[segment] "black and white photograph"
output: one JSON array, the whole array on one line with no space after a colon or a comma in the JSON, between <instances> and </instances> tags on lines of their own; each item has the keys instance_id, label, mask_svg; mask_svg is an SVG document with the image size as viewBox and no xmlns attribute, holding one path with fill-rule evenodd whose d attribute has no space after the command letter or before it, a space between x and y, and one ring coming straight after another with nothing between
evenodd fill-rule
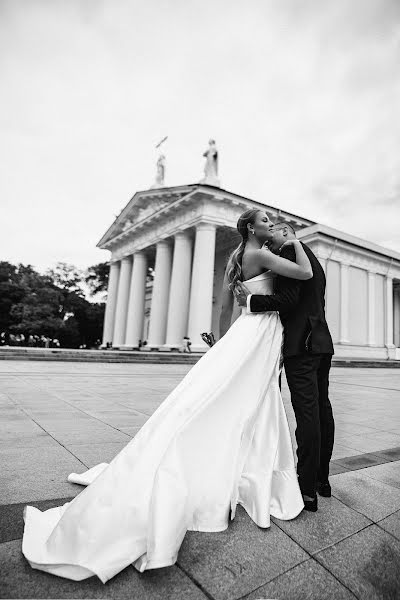
<instances>
[{"instance_id":1,"label":"black and white photograph","mask_svg":"<svg viewBox=\"0 0 400 600\"><path fill-rule=\"evenodd\" d=\"M399 600L400 587L400 0L0 0L0 599L213 600Z\"/></svg>"}]
</instances>

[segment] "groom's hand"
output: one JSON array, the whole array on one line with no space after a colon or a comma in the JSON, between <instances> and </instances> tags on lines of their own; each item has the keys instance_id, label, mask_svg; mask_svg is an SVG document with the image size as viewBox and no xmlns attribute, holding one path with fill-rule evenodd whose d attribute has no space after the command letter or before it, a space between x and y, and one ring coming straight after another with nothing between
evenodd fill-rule
<instances>
[{"instance_id":1,"label":"groom's hand","mask_svg":"<svg viewBox=\"0 0 400 600\"><path fill-rule=\"evenodd\" d=\"M238 281L233 291L234 294L239 306L243 306L246 307L247 303L247 298L250 294L251 292L249 290L242 282Z\"/></svg>"}]
</instances>

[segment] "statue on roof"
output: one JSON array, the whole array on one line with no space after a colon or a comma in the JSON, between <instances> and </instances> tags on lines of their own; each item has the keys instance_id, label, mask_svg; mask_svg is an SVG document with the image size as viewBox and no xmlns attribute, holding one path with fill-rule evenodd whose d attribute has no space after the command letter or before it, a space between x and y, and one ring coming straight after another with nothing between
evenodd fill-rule
<instances>
[{"instance_id":1,"label":"statue on roof","mask_svg":"<svg viewBox=\"0 0 400 600\"><path fill-rule=\"evenodd\" d=\"M157 160L156 165L156 173L155 180L151 188L152 189L165 187L166 158L160 149L160 153ZM156 149L159 149L163 143L167 140L168 136L166 136L156 145Z\"/></svg>"},{"instance_id":2,"label":"statue on roof","mask_svg":"<svg viewBox=\"0 0 400 600\"><path fill-rule=\"evenodd\" d=\"M208 149L202 154L206 159L204 170L204 178L199 182L206 184L218 187L220 187L220 182L218 178L218 151L216 147L216 143L214 139L210 139Z\"/></svg>"}]
</instances>

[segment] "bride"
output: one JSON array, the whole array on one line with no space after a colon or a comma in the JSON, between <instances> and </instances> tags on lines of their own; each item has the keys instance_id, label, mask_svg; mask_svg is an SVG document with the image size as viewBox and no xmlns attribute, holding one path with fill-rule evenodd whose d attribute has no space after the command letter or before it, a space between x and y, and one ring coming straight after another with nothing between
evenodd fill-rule
<instances>
[{"instance_id":1,"label":"bride","mask_svg":"<svg viewBox=\"0 0 400 600\"><path fill-rule=\"evenodd\" d=\"M33 568L74 580L80 580L96 575L104 583L132 563L139 572L175 564L186 531L220 532L226 529L234 516L239 503L260 528L270 527L270 515L285 520L296 518L304 506L297 479L289 430L278 383L282 333L282 325L277 312L250 314L245 309L228 329L234 303L232 291L237 281L244 281L252 293L273 293L274 274L300 279L312 278L310 263L300 243L293 239L297 263L274 255L262 245L271 238L272 223L265 212L252 208L241 215L236 226L243 239L229 260L225 274L221 320L221 338L196 364L147 421L136 435L107 466L103 462L74 480L88 486L70 502L43 512L31 506L25 506L22 552Z\"/></svg>"}]
</instances>

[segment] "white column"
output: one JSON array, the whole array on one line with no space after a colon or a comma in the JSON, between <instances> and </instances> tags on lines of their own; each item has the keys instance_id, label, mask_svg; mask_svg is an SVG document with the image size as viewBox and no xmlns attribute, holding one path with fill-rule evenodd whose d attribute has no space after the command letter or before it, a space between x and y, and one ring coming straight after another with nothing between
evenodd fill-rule
<instances>
[{"instance_id":1,"label":"white column","mask_svg":"<svg viewBox=\"0 0 400 600\"><path fill-rule=\"evenodd\" d=\"M393 287L393 300L394 304L393 311L393 321L394 338L393 342L395 347L397 348L397 352L398 356L395 358L400 359L400 349L399 351L400 345L400 285L396 282L398 284Z\"/></svg>"},{"instance_id":2,"label":"white column","mask_svg":"<svg viewBox=\"0 0 400 600\"><path fill-rule=\"evenodd\" d=\"M120 347L124 344L129 294L129 290L132 268L132 256L122 258L121 265L116 306L114 331L113 340L113 347Z\"/></svg>"},{"instance_id":3,"label":"white column","mask_svg":"<svg viewBox=\"0 0 400 600\"><path fill-rule=\"evenodd\" d=\"M325 275L326 277L327 275L327 260L326 258L322 258L318 257L318 259L324 271Z\"/></svg>"},{"instance_id":4,"label":"white column","mask_svg":"<svg viewBox=\"0 0 400 600\"><path fill-rule=\"evenodd\" d=\"M133 259L133 265L131 281L126 329L125 348L134 348L138 347L138 343L142 336L143 332L144 314L145 296L147 269L147 258L144 252L135 252Z\"/></svg>"},{"instance_id":5,"label":"white column","mask_svg":"<svg viewBox=\"0 0 400 600\"><path fill-rule=\"evenodd\" d=\"M375 336L375 284L375 273L368 270L368 332L367 343L370 347L376 345Z\"/></svg>"},{"instance_id":6,"label":"white column","mask_svg":"<svg viewBox=\"0 0 400 600\"><path fill-rule=\"evenodd\" d=\"M120 261L111 263L110 267L109 276L107 298L104 320L102 347L106 347L108 343L112 343L113 338L115 314L120 268Z\"/></svg>"},{"instance_id":7,"label":"white column","mask_svg":"<svg viewBox=\"0 0 400 600\"><path fill-rule=\"evenodd\" d=\"M192 256L192 242L188 232L179 232L175 236L174 250L167 320L166 348L179 348L182 344L182 339L186 334L189 305L190 283Z\"/></svg>"},{"instance_id":8,"label":"white column","mask_svg":"<svg viewBox=\"0 0 400 600\"><path fill-rule=\"evenodd\" d=\"M394 348L393 337L393 278L389 276L386 276L385 295L385 303L386 307L385 312L385 320L386 324L385 331L385 345L389 348Z\"/></svg>"},{"instance_id":9,"label":"white column","mask_svg":"<svg viewBox=\"0 0 400 600\"><path fill-rule=\"evenodd\" d=\"M155 268L150 315L150 322L148 344L149 348L159 347L165 343L168 308L169 293L172 263L172 247L168 242L164 241L157 242L156 253Z\"/></svg>"},{"instance_id":10,"label":"white column","mask_svg":"<svg viewBox=\"0 0 400 600\"><path fill-rule=\"evenodd\" d=\"M200 337L200 333L205 332L210 332L212 315L212 301L214 270L216 228L213 224L203 223L196 226L196 237L193 264L189 316L188 335L192 343L192 350L206 350L207 346Z\"/></svg>"},{"instance_id":11,"label":"white column","mask_svg":"<svg viewBox=\"0 0 400 600\"><path fill-rule=\"evenodd\" d=\"M339 343L349 343L349 329L348 325L349 317L349 264L340 263L340 336Z\"/></svg>"}]
</instances>

